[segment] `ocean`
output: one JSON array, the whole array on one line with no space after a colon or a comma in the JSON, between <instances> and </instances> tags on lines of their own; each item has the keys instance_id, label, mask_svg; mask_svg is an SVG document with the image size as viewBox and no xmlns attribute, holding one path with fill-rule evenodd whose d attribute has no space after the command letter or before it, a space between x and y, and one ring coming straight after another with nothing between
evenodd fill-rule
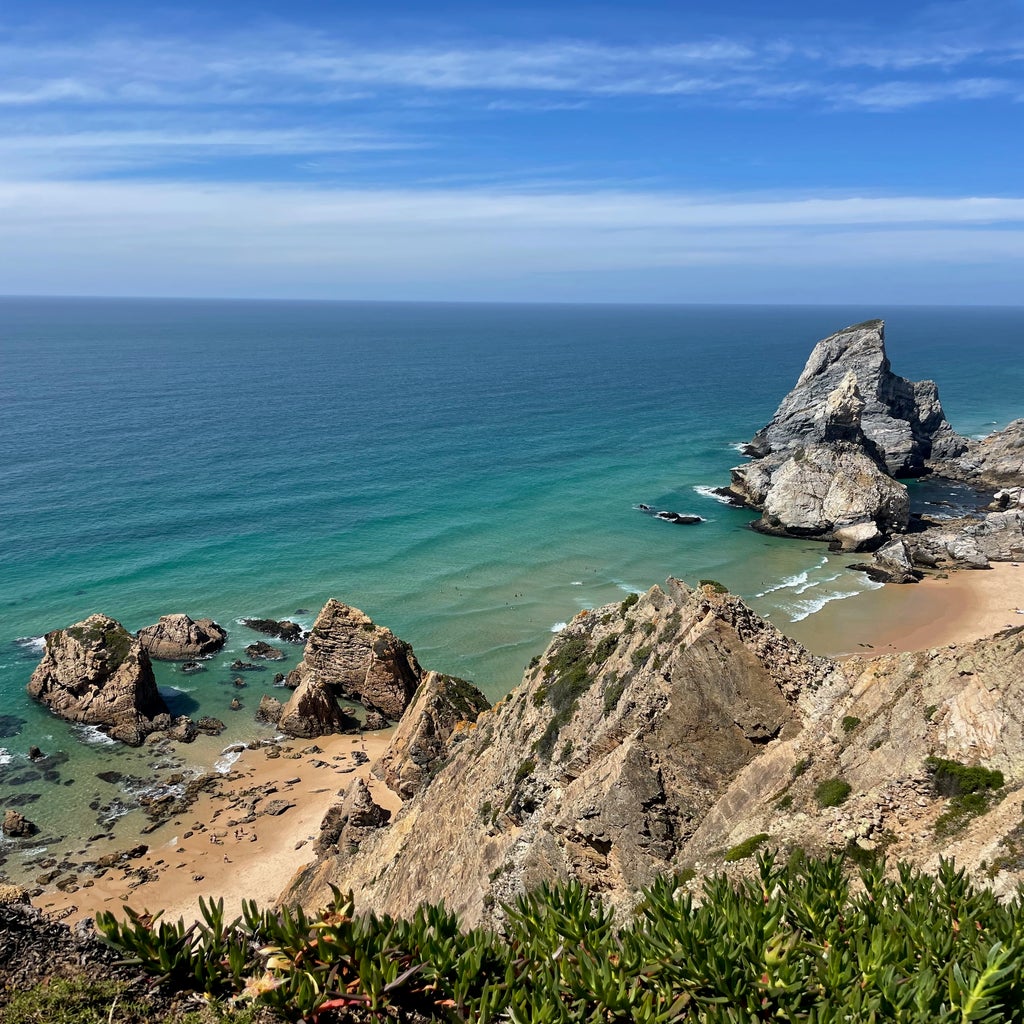
<instances>
[{"instance_id":1,"label":"ocean","mask_svg":"<svg viewBox=\"0 0 1024 1024\"><path fill-rule=\"evenodd\" d=\"M239 624L244 616L292 618L308 626L329 596L357 606L412 644L422 665L474 680L493 699L510 691L528 662L574 614L675 576L717 579L783 628L794 623L813 636L813 614L828 602L856 597L875 586L820 544L766 538L747 529L752 514L728 507L709 493L741 458L736 448L769 419L818 339L853 322L883 316L892 368L906 377L936 379L949 421L961 432L979 437L1024 413L1024 308L594 306L3 298L0 309L0 810L16 805L43 828L40 844L56 849L101 828L138 829L137 796L155 770L151 751L129 751L52 717L24 695L44 634L101 610L135 630L172 611L215 618L230 631L229 645L195 677L158 663L158 681L175 713L210 714L228 723L223 737L180 750L186 764L210 768L226 744L262 734L252 715L280 665L248 676L245 690L236 690L228 664L258 637ZM698 526L663 523L634 508L639 504L705 517ZM17 877L29 854L0 845L0 871ZM963 499L933 485L914 485L917 503ZM31 743L61 757L44 773L25 758ZM111 765L142 782L117 785L95 778ZM290 668L302 652L285 644Z\"/></svg>"}]
</instances>

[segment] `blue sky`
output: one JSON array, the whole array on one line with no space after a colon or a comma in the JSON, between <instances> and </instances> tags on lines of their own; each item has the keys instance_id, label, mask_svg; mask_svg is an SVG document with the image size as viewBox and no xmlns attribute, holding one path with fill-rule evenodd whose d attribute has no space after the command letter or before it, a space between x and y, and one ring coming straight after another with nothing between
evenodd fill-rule
<instances>
[{"instance_id":1,"label":"blue sky","mask_svg":"<svg viewBox=\"0 0 1024 1024\"><path fill-rule=\"evenodd\" d=\"M541 301L1024 303L1024 0L958 0L941 3L668 2L547 4L223 2L204 6L9 0L0 10L0 293Z\"/></svg>"}]
</instances>

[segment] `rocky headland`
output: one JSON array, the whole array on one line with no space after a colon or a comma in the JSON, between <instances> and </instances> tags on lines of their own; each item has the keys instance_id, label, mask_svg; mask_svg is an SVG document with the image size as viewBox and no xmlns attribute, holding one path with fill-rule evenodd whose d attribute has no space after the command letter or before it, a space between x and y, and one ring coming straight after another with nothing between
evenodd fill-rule
<instances>
[{"instance_id":1,"label":"rocky headland","mask_svg":"<svg viewBox=\"0 0 1024 1024\"><path fill-rule=\"evenodd\" d=\"M993 561L1017 559L1024 555L1024 519L1019 489L1024 482L1024 420L1018 420L980 442L958 435L946 420L934 381L910 381L893 373L885 349L883 320L873 320L848 327L818 342L793 389L785 396L770 423L757 432L745 449L752 461L733 469L725 496L762 514L752 527L767 534L827 540L836 551L879 551L873 562L858 566L885 582L911 582L920 577L919 569L958 567L981 568ZM908 490L900 479L936 475L976 489L989 514L939 521L911 513Z\"/></svg>"},{"instance_id":2,"label":"rocky headland","mask_svg":"<svg viewBox=\"0 0 1024 1024\"><path fill-rule=\"evenodd\" d=\"M579 878L620 908L630 906L640 888L666 872L707 873L740 858L725 856L749 842L811 853L854 850L861 858L882 851L925 865L950 852L972 870L987 864L997 888L1010 892L1024 875L1019 810L1024 771L1024 628L1010 629L989 641L960 648L842 661L813 656L714 583L691 588L672 579L639 598L578 615L528 671L513 694L433 747L428 761L394 741L378 770L406 801L394 817L377 814L361 792L327 816L317 861L299 873L281 898L313 906L328 898L331 885L354 889L365 908L407 915L422 901L442 900L471 922L499 918L501 903L542 882ZM1001 771L1006 777L981 814L946 830L947 799L933 786L929 757ZM405 760L415 760L416 787L403 785ZM399 730L417 728L411 711Z\"/></svg>"}]
</instances>

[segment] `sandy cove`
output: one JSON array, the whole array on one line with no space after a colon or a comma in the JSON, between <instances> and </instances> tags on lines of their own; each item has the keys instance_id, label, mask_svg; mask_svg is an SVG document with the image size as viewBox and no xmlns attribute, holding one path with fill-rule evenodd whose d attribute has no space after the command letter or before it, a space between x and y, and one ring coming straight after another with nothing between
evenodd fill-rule
<instances>
[{"instance_id":1,"label":"sandy cove","mask_svg":"<svg viewBox=\"0 0 1024 1024\"><path fill-rule=\"evenodd\" d=\"M891 585L847 599L833 602L801 622L781 625L782 630L798 640L815 653L836 656L855 654L865 656L964 643L992 635L1008 627L1024 626L1024 566L1017 563L993 563L991 568L929 575L917 584Z\"/></svg>"},{"instance_id":2,"label":"sandy cove","mask_svg":"<svg viewBox=\"0 0 1024 1024\"><path fill-rule=\"evenodd\" d=\"M378 804L396 811L401 802L385 785L371 776L370 768L390 742L393 729L356 736L346 735L282 741L279 757L267 757L268 748L245 749L231 771L186 811L139 840L147 844L149 852L96 878L82 872L77 892L45 892L32 902L41 909L71 923L105 909L119 915L125 904L138 911L163 909L166 920L182 917L188 922L199 918L199 897L223 898L228 917L238 915L243 900L254 899L261 906L271 906L293 874L313 859L312 848L325 812L355 778L365 779ZM234 824L249 812L238 804L251 789L264 794L256 805L254 823ZM263 809L277 799L292 805L280 815L267 815ZM352 756L360 751L366 758Z\"/></svg>"}]
</instances>

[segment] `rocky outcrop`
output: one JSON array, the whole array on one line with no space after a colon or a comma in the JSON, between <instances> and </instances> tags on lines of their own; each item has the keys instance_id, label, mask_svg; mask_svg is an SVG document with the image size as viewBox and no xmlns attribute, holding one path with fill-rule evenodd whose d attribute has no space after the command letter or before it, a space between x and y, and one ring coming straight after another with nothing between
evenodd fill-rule
<instances>
[{"instance_id":1,"label":"rocky outcrop","mask_svg":"<svg viewBox=\"0 0 1024 1024\"><path fill-rule=\"evenodd\" d=\"M731 596L710 585L693 590L671 579L638 600L579 614L505 701L478 716L431 781L407 802L389 826L375 827L343 852L337 821L326 823L320 859L295 877L283 898L318 906L333 886L358 891L363 908L407 915L422 901L443 901L470 923L500 916L500 905L539 883L579 878L618 907L631 907L638 889L664 873L687 868L701 874L721 870L726 852L763 833L768 845L817 853L882 850L933 868L940 854L956 853L959 864L995 872L997 888L1012 894L1024 871L1018 844L1024 776L1024 627L966 647L837 662L812 656ZM947 800L930 785L926 761L932 755L1002 770L1006 786L992 797L992 811L951 838L937 828ZM848 784L848 802L834 806L819 795L824 784Z\"/></svg>"},{"instance_id":2,"label":"rocky outcrop","mask_svg":"<svg viewBox=\"0 0 1024 1024\"><path fill-rule=\"evenodd\" d=\"M468 723L475 723L480 713L490 708L490 702L473 684L459 678L429 671L424 677L412 703L402 717L386 752L374 766L374 773L402 798L407 799L424 786L449 755L454 734L466 735Z\"/></svg>"},{"instance_id":3,"label":"rocky outcrop","mask_svg":"<svg viewBox=\"0 0 1024 1024\"><path fill-rule=\"evenodd\" d=\"M921 574L914 568L910 550L905 539L898 536L875 552L873 562L853 565L851 568L862 570L872 579L878 582L901 584L916 582L921 578Z\"/></svg>"},{"instance_id":4,"label":"rocky outcrop","mask_svg":"<svg viewBox=\"0 0 1024 1024\"><path fill-rule=\"evenodd\" d=\"M9 808L5 813L3 819L0 823L0 833L9 838L25 838L36 834L39 830L37 826L20 812Z\"/></svg>"},{"instance_id":5,"label":"rocky outcrop","mask_svg":"<svg viewBox=\"0 0 1024 1024\"><path fill-rule=\"evenodd\" d=\"M277 699L268 695L264 695L261 699L255 715L256 721L274 724L278 723L282 714L284 705Z\"/></svg>"},{"instance_id":6,"label":"rocky outcrop","mask_svg":"<svg viewBox=\"0 0 1024 1024\"><path fill-rule=\"evenodd\" d=\"M246 618L241 621L244 626L258 632L293 643L303 643L306 637L300 624L287 620L277 620L262 618Z\"/></svg>"},{"instance_id":7,"label":"rocky outcrop","mask_svg":"<svg viewBox=\"0 0 1024 1024\"><path fill-rule=\"evenodd\" d=\"M654 588L630 608L630 602L578 615L509 698L468 725L431 782L407 803L392 825L363 841L359 853L342 864L328 856L299 875L286 897L316 904L334 883L359 890L368 909L406 909L435 898L478 921L485 908L543 880L580 877L604 892L624 897L666 870L716 795L766 744L800 726L793 704L801 689L823 686L836 670L827 660L814 658L731 596L670 580L666 589Z\"/></svg>"},{"instance_id":8,"label":"rocky outcrop","mask_svg":"<svg viewBox=\"0 0 1024 1024\"><path fill-rule=\"evenodd\" d=\"M843 550L863 550L878 546L888 534L904 530L909 522L909 501L906 488L880 470L873 460L848 441L830 443L816 443L785 457L770 456L749 467L734 468L732 491L742 495L746 504L762 510L762 518L753 525L759 531L779 535L835 540Z\"/></svg>"},{"instance_id":9,"label":"rocky outcrop","mask_svg":"<svg viewBox=\"0 0 1024 1024\"><path fill-rule=\"evenodd\" d=\"M756 458L793 452L812 444L846 442L860 447L891 476L918 476L926 471L929 460L954 458L968 449L968 441L953 432L945 418L934 381L913 382L892 373L885 349L883 320L873 320L847 327L817 343L792 391L784 398L770 423L759 431L748 445L748 453Z\"/></svg>"},{"instance_id":10,"label":"rocky outcrop","mask_svg":"<svg viewBox=\"0 0 1024 1024\"><path fill-rule=\"evenodd\" d=\"M276 647L263 641L257 641L256 643L249 645L245 648L245 652L248 657L263 660L277 661L284 660L286 656L283 651Z\"/></svg>"},{"instance_id":11,"label":"rocky outcrop","mask_svg":"<svg viewBox=\"0 0 1024 1024\"><path fill-rule=\"evenodd\" d=\"M98 726L111 737L134 746L140 745L148 733L170 727L171 719L167 706L158 692L149 657L139 641L131 636L118 622L106 616L97 614L66 629L50 632L45 639L45 652L28 685L28 694L65 720Z\"/></svg>"},{"instance_id":12,"label":"rocky outcrop","mask_svg":"<svg viewBox=\"0 0 1024 1024\"><path fill-rule=\"evenodd\" d=\"M323 819L314 849L318 857L332 856L344 860L355 854L363 843L390 820L392 813L375 802L366 784L361 778L356 778L348 788L342 801L332 806Z\"/></svg>"},{"instance_id":13,"label":"rocky outcrop","mask_svg":"<svg viewBox=\"0 0 1024 1024\"><path fill-rule=\"evenodd\" d=\"M314 674L309 674L302 679L281 711L277 721L278 728L288 735L307 738L358 730L359 722L342 711L332 689ZM265 708L261 700L260 712Z\"/></svg>"},{"instance_id":14,"label":"rocky outcrop","mask_svg":"<svg viewBox=\"0 0 1024 1024\"><path fill-rule=\"evenodd\" d=\"M1003 512L990 512L981 519L967 518L963 519L922 522L923 529L909 535L906 540L914 564L934 568L987 568L991 561L1015 561L1024 559L1024 508L1013 508Z\"/></svg>"},{"instance_id":15,"label":"rocky outcrop","mask_svg":"<svg viewBox=\"0 0 1024 1024\"><path fill-rule=\"evenodd\" d=\"M223 646L227 638L227 632L211 619L193 620L183 613L161 616L157 623L140 629L137 634L138 640L150 657L159 660L187 660L213 653Z\"/></svg>"},{"instance_id":16,"label":"rocky outcrop","mask_svg":"<svg viewBox=\"0 0 1024 1024\"><path fill-rule=\"evenodd\" d=\"M978 442L970 442L967 448L935 462L933 469L939 475L965 482L979 489L994 489L1019 487L1024 485L1024 419L1017 419L1002 430L994 432Z\"/></svg>"},{"instance_id":17,"label":"rocky outcrop","mask_svg":"<svg viewBox=\"0 0 1024 1024\"><path fill-rule=\"evenodd\" d=\"M377 625L360 610L331 599L321 611L310 633L303 659L288 675L288 686L300 687L303 682L309 683L304 693L337 694L359 701L369 710L376 709L392 720L397 720L407 708L418 685L422 672L410 645L399 639L387 628Z\"/></svg>"}]
</instances>

